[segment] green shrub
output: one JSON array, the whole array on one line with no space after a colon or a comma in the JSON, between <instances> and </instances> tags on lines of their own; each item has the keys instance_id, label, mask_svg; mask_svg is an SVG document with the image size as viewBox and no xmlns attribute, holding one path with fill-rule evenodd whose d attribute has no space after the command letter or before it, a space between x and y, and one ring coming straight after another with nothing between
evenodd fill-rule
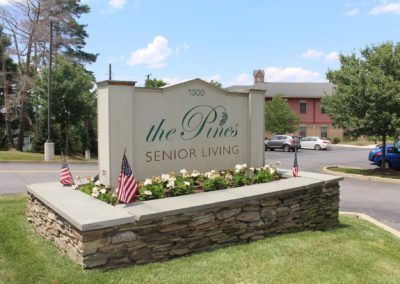
<instances>
[{"instance_id":1,"label":"green shrub","mask_svg":"<svg viewBox=\"0 0 400 284\"><path fill-rule=\"evenodd\" d=\"M139 189L140 199L141 200L148 200L164 198L165 196L164 185L162 184L148 184L150 185L146 185Z\"/></svg>"},{"instance_id":2,"label":"green shrub","mask_svg":"<svg viewBox=\"0 0 400 284\"><path fill-rule=\"evenodd\" d=\"M333 140L333 144L337 144L341 142L341 141L340 137L335 137Z\"/></svg>"},{"instance_id":3,"label":"green shrub","mask_svg":"<svg viewBox=\"0 0 400 284\"><path fill-rule=\"evenodd\" d=\"M232 179L231 186L234 187L238 187L251 184L253 183L253 181L252 177L248 176L243 173L238 173L240 174L235 174Z\"/></svg>"},{"instance_id":4,"label":"green shrub","mask_svg":"<svg viewBox=\"0 0 400 284\"><path fill-rule=\"evenodd\" d=\"M262 170L255 173L253 179L255 184L256 183L264 183L269 182L273 180L273 174L268 170Z\"/></svg>"},{"instance_id":5,"label":"green shrub","mask_svg":"<svg viewBox=\"0 0 400 284\"><path fill-rule=\"evenodd\" d=\"M180 176L176 177L175 186L170 192L171 196L177 196L184 195L188 194L193 193L194 189L194 183L193 179L189 178L185 178Z\"/></svg>"},{"instance_id":6,"label":"green shrub","mask_svg":"<svg viewBox=\"0 0 400 284\"><path fill-rule=\"evenodd\" d=\"M203 184L204 191L212 191L222 189L226 189L228 186L227 182L224 177L215 177L217 178L210 179L206 179Z\"/></svg>"}]
</instances>

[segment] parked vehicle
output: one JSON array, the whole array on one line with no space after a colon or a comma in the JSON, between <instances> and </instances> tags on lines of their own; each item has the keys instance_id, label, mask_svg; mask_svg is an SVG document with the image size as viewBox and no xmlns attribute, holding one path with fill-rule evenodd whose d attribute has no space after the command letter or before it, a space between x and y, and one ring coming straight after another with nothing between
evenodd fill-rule
<instances>
[{"instance_id":1,"label":"parked vehicle","mask_svg":"<svg viewBox=\"0 0 400 284\"><path fill-rule=\"evenodd\" d=\"M289 152L290 150L295 151L296 148L299 148L300 145L297 139L293 138L292 136L286 135L276 135L272 137L272 138L265 141L265 150L269 150L268 149L272 151L276 149L281 149L286 152Z\"/></svg>"},{"instance_id":2,"label":"parked vehicle","mask_svg":"<svg viewBox=\"0 0 400 284\"><path fill-rule=\"evenodd\" d=\"M400 170L400 149L392 145L387 147L386 146L385 168L389 168L397 170ZM382 148L381 151L377 152L374 159L374 164L378 166L381 166L382 160Z\"/></svg>"},{"instance_id":3,"label":"parked vehicle","mask_svg":"<svg viewBox=\"0 0 400 284\"><path fill-rule=\"evenodd\" d=\"M310 136L302 138L300 142L301 148L308 149L312 149L316 150L327 149L331 147L331 142L330 140L322 139L318 137L314 136Z\"/></svg>"},{"instance_id":4,"label":"parked vehicle","mask_svg":"<svg viewBox=\"0 0 400 284\"><path fill-rule=\"evenodd\" d=\"M381 144L377 144L379 145L375 145L377 146L369 152L368 159L369 161L374 162L374 159L377 152L381 152L382 150L382 146ZM392 147L395 145L393 144L387 144L386 147Z\"/></svg>"}]
</instances>

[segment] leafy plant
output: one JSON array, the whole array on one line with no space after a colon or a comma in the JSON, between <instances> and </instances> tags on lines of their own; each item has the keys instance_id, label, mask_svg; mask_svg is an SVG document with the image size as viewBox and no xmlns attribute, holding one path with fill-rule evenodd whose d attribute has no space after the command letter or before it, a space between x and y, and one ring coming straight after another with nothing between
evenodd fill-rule
<instances>
[{"instance_id":1,"label":"leafy plant","mask_svg":"<svg viewBox=\"0 0 400 284\"><path fill-rule=\"evenodd\" d=\"M226 179L223 177L217 177L210 179L206 179L203 184L204 191L212 191L222 189L226 189L228 186Z\"/></svg>"}]
</instances>

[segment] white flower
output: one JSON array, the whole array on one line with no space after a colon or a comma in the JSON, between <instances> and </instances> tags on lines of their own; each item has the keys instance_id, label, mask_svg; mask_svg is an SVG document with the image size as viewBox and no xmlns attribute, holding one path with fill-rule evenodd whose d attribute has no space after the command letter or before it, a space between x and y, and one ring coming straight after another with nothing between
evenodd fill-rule
<instances>
[{"instance_id":1,"label":"white flower","mask_svg":"<svg viewBox=\"0 0 400 284\"><path fill-rule=\"evenodd\" d=\"M186 181L184 181L184 183L186 186L190 186L190 182Z\"/></svg>"},{"instance_id":2,"label":"white flower","mask_svg":"<svg viewBox=\"0 0 400 284\"><path fill-rule=\"evenodd\" d=\"M95 186L95 188L94 186L92 192L94 192L98 193L99 189L99 188Z\"/></svg>"},{"instance_id":3,"label":"white flower","mask_svg":"<svg viewBox=\"0 0 400 284\"><path fill-rule=\"evenodd\" d=\"M174 179L170 179L167 184L166 186L167 188L171 188L171 189L175 188L175 180Z\"/></svg>"},{"instance_id":4,"label":"white flower","mask_svg":"<svg viewBox=\"0 0 400 284\"><path fill-rule=\"evenodd\" d=\"M100 193L104 194L108 191L104 188L100 190Z\"/></svg>"},{"instance_id":5,"label":"white flower","mask_svg":"<svg viewBox=\"0 0 400 284\"><path fill-rule=\"evenodd\" d=\"M92 196L97 198L99 194L99 192L95 191L97 192L93 191L91 195L92 195Z\"/></svg>"},{"instance_id":6,"label":"white flower","mask_svg":"<svg viewBox=\"0 0 400 284\"><path fill-rule=\"evenodd\" d=\"M168 174L162 174L161 178L162 182L166 182L170 179L170 175Z\"/></svg>"},{"instance_id":7,"label":"white flower","mask_svg":"<svg viewBox=\"0 0 400 284\"><path fill-rule=\"evenodd\" d=\"M145 190L144 193L146 195L150 195L148 196L152 195L152 192L148 190Z\"/></svg>"},{"instance_id":8,"label":"white flower","mask_svg":"<svg viewBox=\"0 0 400 284\"><path fill-rule=\"evenodd\" d=\"M209 171L211 172L206 172L204 175L205 177L210 179L214 179L220 176L220 175L217 171L213 170Z\"/></svg>"},{"instance_id":9,"label":"white flower","mask_svg":"<svg viewBox=\"0 0 400 284\"><path fill-rule=\"evenodd\" d=\"M246 163L244 164L239 164L235 165L235 173L238 173L246 169L247 168L247 164Z\"/></svg>"},{"instance_id":10,"label":"white flower","mask_svg":"<svg viewBox=\"0 0 400 284\"><path fill-rule=\"evenodd\" d=\"M100 186L101 184L101 183L98 179L95 183L96 186Z\"/></svg>"},{"instance_id":11,"label":"white flower","mask_svg":"<svg viewBox=\"0 0 400 284\"><path fill-rule=\"evenodd\" d=\"M260 171L262 169L260 168L256 168L257 171Z\"/></svg>"},{"instance_id":12,"label":"white flower","mask_svg":"<svg viewBox=\"0 0 400 284\"><path fill-rule=\"evenodd\" d=\"M271 174L273 174L277 171L273 168L271 168L269 169Z\"/></svg>"},{"instance_id":13,"label":"white flower","mask_svg":"<svg viewBox=\"0 0 400 284\"><path fill-rule=\"evenodd\" d=\"M200 176L200 172L196 170L193 170L192 175L191 173L191 177L195 177L193 178Z\"/></svg>"},{"instance_id":14,"label":"white flower","mask_svg":"<svg viewBox=\"0 0 400 284\"><path fill-rule=\"evenodd\" d=\"M80 187L76 184L74 184L73 186L72 184L72 189L75 190L76 190Z\"/></svg>"},{"instance_id":15,"label":"white flower","mask_svg":"<svg viewBox=\"0 0 400 284\"><path fill-rule=\"evenodd\" d=\"M254 172L254 168L252 167L250 167L249 170L253 172Z\"/></svg>"},{"instance_id":16,"label":"white flower","mask_svg":"<svg viewBox=\"0 0 400 284\"><path fill-rule=\"evenodd\" d=\"M185 177L189 176L189 172L185 169L183 169L179 172L181 173L183 177Z\"/></svg>"},{"instance_id":17,"label":"white flower","mask_svg":"<svg viewBox=\"0 0 400 284\"><path fill-rule=\"evenodd\" d=\"M146 179L145 180L144 184L145 186L148 185L152 185L152 179L148 178Z\"/></svg>"},{"instance_id":18,"label":"white flower","mask_svg":"<svg viewBox=\"0 0 400 284\"><path fill-rule=\"evenodd\" d=\"M225 179L230 180L234 179L232 178L234 177L230 174L227 174L225 177Z\"/></svg>"}]
</instances>

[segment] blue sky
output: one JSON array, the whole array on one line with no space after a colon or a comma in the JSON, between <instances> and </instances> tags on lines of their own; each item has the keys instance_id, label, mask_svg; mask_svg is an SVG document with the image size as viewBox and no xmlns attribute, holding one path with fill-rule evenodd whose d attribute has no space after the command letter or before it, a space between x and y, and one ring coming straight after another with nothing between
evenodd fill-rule
<instances>
[{"instance_id":1,"label":"blue sky","mask_svg":"<svg viewBox=\"0 0 400 284\"><path fill-rule=\"evenodd\" d=\"M368 45L389 41L400 42L400 1L390 1L370 0L366 1L316 0L286 0L282 1L264 0L254 0L250 1L234 0L84 0L91 8L91 13L82 17L80 22L88 25L87 30L89 34L86 50L95 53L100 53L97 62L87 67L95 73L97 82L108 78L108 63L112 63L113 71L113 79L135 81L142 86L146 75L173 83L197 77L208 81L212 79L220 81L224 87L235 84L251 84L253 69L262 69L266 71L266 81L300 81L305 82L326 81L325 74L328 68L334 69L338 68L337 54L342 53L347 54L358 51Z\"/></svg>"}]
</instances>

